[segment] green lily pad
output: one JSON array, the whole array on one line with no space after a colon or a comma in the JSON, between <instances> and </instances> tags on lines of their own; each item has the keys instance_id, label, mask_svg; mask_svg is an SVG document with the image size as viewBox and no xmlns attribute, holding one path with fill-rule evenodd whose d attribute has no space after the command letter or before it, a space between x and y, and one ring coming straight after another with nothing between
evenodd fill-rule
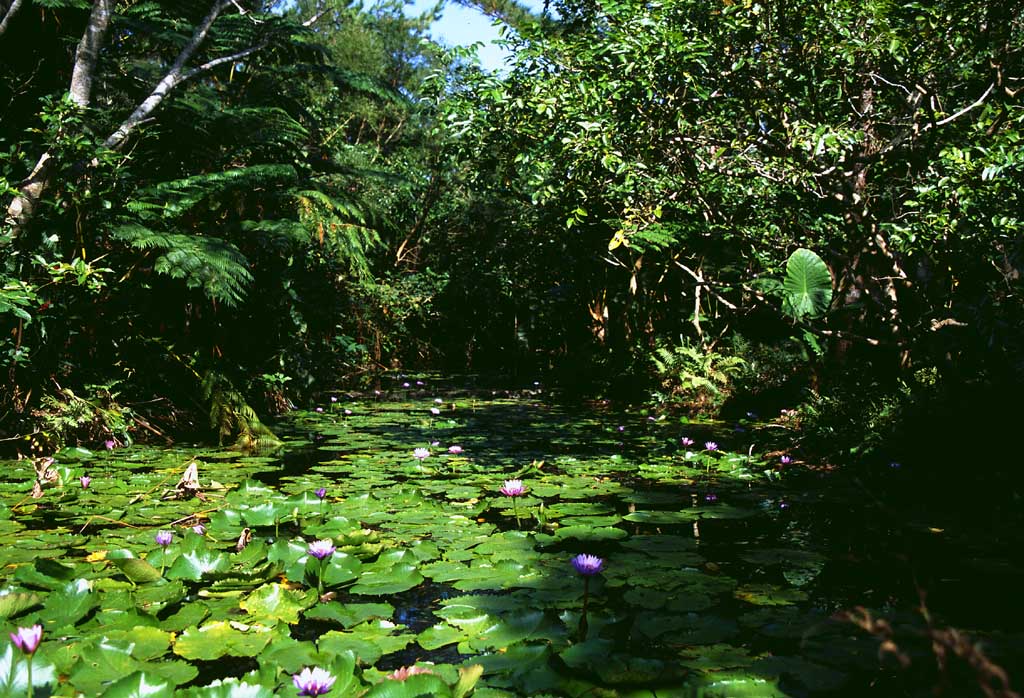
<instances>
[{"instance_id":1,"label":"green lily pad","mask_svg":"<svg viewBox=\"0 0 1024 698\"><path fill-rule=\"evenodd\" d=\"M748 584L739 587L734 592L734 596L739 599L755 605L764 606L784 606L793 604L808 599L807 593L797 589L781 587L770 584Z\"/></svg>"},{"instance_id":2,"label":"green lily pad","mask_svg":"<svg viewBox=\"0 0 1024 698\"><path fill-rule=\"evenodd\" d=\"M103 698L171 698L174 694L174 685L167 680L138 671L115 682L102 693Z\"/></svg>"},{"instance_id":3,"label":"green lily pad","mask_svg":"<svg viewBox=\"0 0 1024 698\"><path fill-rule=\"evenodd\" d=\"M272 583L261 586L239 602L239 607L243 610L247 611L255 622L262 623L269 621L282 621L290 624L298 622L300 612L314 605L317 600L316 592L312 590L297 591L288 589L277 583Z\"/></svg>"},{"instance_id":4,"label":"green lily pad","mask_svg":"<svg viewBox=\"0 0 1024 698\"><path fill-rule=\"evenodd\" d=\"M311 608L304 613L305 618L335 621L347 629L371 619L391 619L395 609L392 605L385 603L370 603L342 604L334 602L319 604Z\"/></svg>"},{"instance_id":5,"label":"green lily pad","mask_svg":"<svg viewBox=\"0 0 1024 698\"><path fill-rule=\"evenodd\" d=\"M265 626L230 623L226 621L213 621L198 628L192 627L184 631L174 643L174 652L180 656L189 659L213 660L227 655L243 657L251 657L259 654L272 638L271 629Z\"/></svg>"},{"instance_id":6,"label":"green lily pad","mask_svg":"<svg viewBox=\"0 0 1024 698\"><path fill-rule=\"evenodd\" d=\"M16 616L33 607L38 605L44 597L38 594L30 592L9 592L0 595L0 619L6 619Z\"/></svg>"}]
</instances>

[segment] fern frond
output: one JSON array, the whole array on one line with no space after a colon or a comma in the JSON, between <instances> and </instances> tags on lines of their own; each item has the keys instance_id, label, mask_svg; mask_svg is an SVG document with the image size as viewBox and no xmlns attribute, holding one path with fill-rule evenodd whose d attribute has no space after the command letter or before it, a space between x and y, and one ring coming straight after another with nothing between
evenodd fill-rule
<instances>
[{"instance_id":1,"label":"fern frond","mask_svg":"<svg viewBox=\"0 0 1024 698\"><path fill-rule=\"evenodd\" d=\"M245 450L266 449L280 446L282 442L261 421L255 411L227 377L220 373L212 370L206 373L201 383L202 398L210 404L210 427L217 431L219 440L222 445L234 435L235 445Z\"/></svg>"},{"instance_id":2,"label":"fern frond","mask_svg":"<svg viewBox=\"0 0 1024 698\"><path fill-rule=\"evenodd\" d=\"M201 288L207 297L228 305L236 305L243 298L246 288L253 278L247 267L247 260L235 246L218 238L170 233L155 231L137 224L119 226L110 232L113 238L141 250L159 249L164 251L154 262L154 271L172 278L184 280L188 288Z\"/></svg>"}]
</instances>

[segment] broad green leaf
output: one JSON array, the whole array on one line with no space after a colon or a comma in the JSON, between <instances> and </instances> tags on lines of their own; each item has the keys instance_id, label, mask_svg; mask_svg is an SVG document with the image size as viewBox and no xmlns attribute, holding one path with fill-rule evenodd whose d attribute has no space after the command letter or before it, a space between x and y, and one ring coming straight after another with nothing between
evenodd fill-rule
<instances>
[{"instance_id":1,"label":"broad green leaf","mask_svg":"<svg viewBox=\"0 0 1024 698\"><path fill-rule=\"evenodd\" d=\"M136 672L117 681L102 693L103 698L171 698L174 694L173 685L169 682L158 677L148 675L144 672Z\"/></svg>"},{"instance_id":2,"label":"broad green leaf","mask_svg":"<svg viewBox=\"0 0 1024 698\"><path fill-rule=\"evenodd\" d=\"M791 254L786 265L786 274L783 285L785 294L784 310L795 319L799 320L808 317L819 317L828 309L832 298L832 275L824 261L812 251L800 247Z\"/></svg>"},{"instance_id":3,"label":"broad green leaf","mask_svg":"<svg viewBox=\"0 0 1024 698\"><path fill-rule=\"evenodd\" d=\"M291 624L298 622L300 612L310 607L317 602L316 590L307 590L297 591L289 589L277 583L270 583L258 588L248 596L239 602L239 607L249 613L255 622L280 621Z\"/></svg>"}]
</instances>

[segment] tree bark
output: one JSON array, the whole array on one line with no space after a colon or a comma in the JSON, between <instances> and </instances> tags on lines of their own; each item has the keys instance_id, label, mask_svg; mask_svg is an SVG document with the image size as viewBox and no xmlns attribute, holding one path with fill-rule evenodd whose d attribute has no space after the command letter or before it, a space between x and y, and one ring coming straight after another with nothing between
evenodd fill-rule
<instances>
[{"instance_id":1,"label":"tree bark","mask_svg":"<svg viewBox=\"0 0 1024 698\"><path fill-rule=\"evenodd\" d=\"M108 28L111 14L110 0L95 0L91 14L76 53L69 93L73 101L80 107L86 107L90 104L92 81L99 53ZM46 152L39 159L29 176L19 185L19 192L7 208L7 221L11 226L11 236L16 238L20 231L30 220L43 193L47 187L52 156L50 152ZM8 10L0 27L1 34L13 12L17 10L19 0L15 0Z\"/></svg>"},{"instance_id":2,"label":"tree bark","mask_svg":"<svg viewBox=\"0 0 1024 698\"><path fill-rule=\"evenodd\" d=\"M86 107L90 104L92 83L99 52L109 25L111 13L110 0L95 0L88 24L76 51L75 61L69 90L72 100L80 107Z\"/></svg>"},{"instance_id":3,"label":"tree bark","mask_svg":"<svg viewBox=\"0 0 1024 698\"><path fill-rule=\"evenodd\" d=\"M231 0L217 0L208 14L196 28L191 38L176 58L170 69L151 92L138 106L133 112L104 142L105 147L113 149L119 148L135 128L160 106L171 90L183 81L198 71L185 72L185 66L206 37L212 25L224 9L231 4ZM242 52L233 56L237 59L248 52ZM221 58L217 62L225 62ZM255 48L248 51L252 52Z\"/></svg>"},{"instance_id":4,"label":"tree bark","mask_svg":"<svg viewBox=\"0 0 1024 698\"><path fill-rule=\"evenodd\" d=\"M4 14L3 18L0 21L0 37L2 37L8 27L11 20L17 13L23 4L23 0L14 0L9 6Z\"/></svg>"}]
</instances>

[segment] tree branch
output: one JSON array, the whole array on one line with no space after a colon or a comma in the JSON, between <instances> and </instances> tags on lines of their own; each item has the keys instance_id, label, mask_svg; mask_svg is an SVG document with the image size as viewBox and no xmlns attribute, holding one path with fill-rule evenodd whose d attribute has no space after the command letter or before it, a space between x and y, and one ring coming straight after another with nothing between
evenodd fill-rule
<instances>
[{"instance_id":1,"label":"tree branch","mask_svg":"<svg viewBox=\"0 0 1024 698\"><path fill-rule=\"evenodd\" d=\"M14 0L8 8L2 19L0 22L0 38L5 33L11 20L22 6L23 0Z\"/></svg>"},{"instance_id":2,"label":"tree branch","mask_svg":"<svg viewBox=\"0 0 1024 698\"><path fill-rule=\"evenodd\" d=\"M133 112L104 142L105 146L112 149L119 148L135 128L155 110L159 107L170 91L187 77L184 72L184 67L205 39L212 25L224 9L232 4L232 0L216 0L209 13L196 28L190 40L181 51L165 76L159 81L154 89L138 106Z\"/></svg>"},{"instance_id":3,"label":"tree branch","mask_svg":"<svg viewBox=\"0 0 1024 698\"><path fill-rule=\"evenodd\" d=\"M227 56L220 57L209 61L183 74L176 84L190 79L196 75L222 64L236 61L242 58L265 48L268 42L265 41L257 45Z\"/></svg>"},{"instance_id":4,"label":"tree branch","mask_svg":"<svg viewBox=\"0 0 1024 698\"><path fill-rule=\"evenodd\" d=\"M935 127L943 126L953 121L979 106L981 106L995 88L995 83L991 83L986 90L976 101L955 113L941 120L928 125L922 130L925 131Z\"/></svg>"}]
</instances>

